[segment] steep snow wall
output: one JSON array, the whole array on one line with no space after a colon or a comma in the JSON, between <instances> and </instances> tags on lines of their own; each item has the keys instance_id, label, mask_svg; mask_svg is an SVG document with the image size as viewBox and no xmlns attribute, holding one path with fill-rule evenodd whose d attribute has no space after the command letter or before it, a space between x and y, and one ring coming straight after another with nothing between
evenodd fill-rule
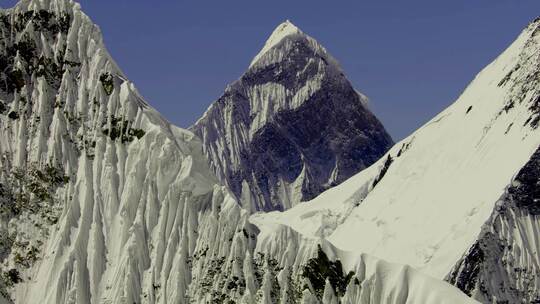
<instances>
[{"instance_id":1,"label":"steep snow wall","mask_svg":"<svg viewBox=\"0 0 540 304\"><path fill-rule=\"evenodd\" d=\"M146 298L148 302L181 303L191 279L190 267L186 266L197 245L212 241L215 254L229 252L231 244L226 242L246 221L247 215L217 182L209 170L199 140L190 132L172 126L145 102L111 59L104 47L99 29L81 11L79 5L71 1L21 1L14 9L1 12L1 50L2 72L0 134L2 210L1 224L2 294L18 303L139 303ZM198 235L203 235L204 241L198 242ZM221 215L227 219L217 224Z\"/></svg>"}]
</instances>

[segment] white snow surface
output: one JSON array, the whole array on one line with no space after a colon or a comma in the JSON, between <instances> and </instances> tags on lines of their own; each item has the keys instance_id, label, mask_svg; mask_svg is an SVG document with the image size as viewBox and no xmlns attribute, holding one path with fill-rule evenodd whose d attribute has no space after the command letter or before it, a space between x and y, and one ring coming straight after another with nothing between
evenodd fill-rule
<instances>
[{"instance_id":1,"label":"white snow surface","mask_svg":"<svg viewBox=\"0 0 540 304\"><path fill-rule=\"evenodd\" d=\"M262 229L259 234L256 251L271 256L277 257L279 265L292 265L293 272L300 272L299 265L304 265L308 259L316 255L317 247L320 246L330 260L340 261L345 272L353 271L355 275L348 285L345 293L340 303L377 304L375 303L479 303L464 294L448 283L431 277L420 272L409 266L390 263L366 254L360 254L353 252L340 250L324 239L306 237L288 226L280 224L265 224L259 221L260 217L256 216L249 219ZM334 290L326 286L322 303L334 303ZM331 301L325 296L331 292L333 301ZM359 284L354 283L354 278L358 278ZM317 301L310 302L306 303L321 303ZM305 295L302 300L307 300Z\"/></svg>"},{"instance_id":2,"label":"white snow surface","mask_svg":"<svg viewBox=\"0 0 540 304\"><path fill-rule=\"evenodd\" d=\"M540 88L536 77L540 47L539 23L538 19L528 27L506 51L479 73L458 99L449 107L408 137L397 144L375 164L339 185L326 191L311 201L302 203L287 211L253 215L251 220L262 230L277 223L288 226L309 237L323 237L340 249L360 253L366 253L391 262L410 265L431 276L442 279L478 236L481 227L489 217L498 199L515 174L526 162L540 144L540 131L530 124L539 115L534 111ZM380 174L389 156L393 160L383 178L373 187L374 182Z\"/></svg>"},{"instance_id":3,"label":"white snow surface","mask_svg":"<svg viewBox=\"0 0 540 304\"><path fill-rule=\"evenodd\" d=\"M288 20L286 20L278 26L267 40L264 46L261 50L253 59L250 67L258 61L260 57L264 55L268 51L279 43L284 37L291 35L303 35L303 32Z\"/></svg>"},{"instance_id":4,"label":"white snow surface","mask_svg":"<svg viewBox=\"0 0 540 304\"><path fill-rule=\"evenodd\" d=\"M253 59L249 66L249 69L258 69L273 63L280 62L286 53L284 50L291 48L296 40L300 39L308 41L315 55L318 55L324 58L331 63L331 67L341 71L339 64L316 40L304 33L290 21L287 20L277 26L265 43L265 44L261 50ZM287 44L284 46L281 44Z\"/></svg>"}]
</instances>

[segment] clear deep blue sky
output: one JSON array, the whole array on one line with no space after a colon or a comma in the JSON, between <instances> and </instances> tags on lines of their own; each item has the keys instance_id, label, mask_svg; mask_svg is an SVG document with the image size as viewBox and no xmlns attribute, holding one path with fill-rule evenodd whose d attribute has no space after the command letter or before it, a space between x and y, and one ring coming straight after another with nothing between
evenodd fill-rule
<instances>
[{"instance_id":1,"label":"clear deep blue sky","mask_svg":"<svg viewBox=\"0 0 540 304\"><path fill-rule=\"evenodd\" d=\"M341 1L297 0L251 1L245 0L219 1L81 0L82 8L101 28L108 48L119 65L150 103L172 122L183 127L189 127L222 92L226 85L241 76L268 36L279 23L288 19L327 48L340 62L352 84L371 98L371 108L382 121L395 140L403 138L454 101L476 73L507 47L530 21L540 14L540 0L473 0L436 1L422 0L398 1ZM0 0L0 6L11 7L16 1Z\"/></svg>"}]
</instances>

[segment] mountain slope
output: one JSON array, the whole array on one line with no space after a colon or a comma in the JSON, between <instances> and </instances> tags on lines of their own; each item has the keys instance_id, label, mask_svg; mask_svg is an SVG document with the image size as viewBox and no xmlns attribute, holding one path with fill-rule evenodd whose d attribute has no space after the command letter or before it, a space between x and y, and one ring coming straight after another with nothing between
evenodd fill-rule
<instances>
[{"instance_id":1,"label":"mountain slope","mask_svg":"<svg viewBox=\"0 0 540 304\"><path fill-rule=\"evenodd\" d=\"M444 282L427 276L408 266L392 264L365 254L358 254L337 249L327 241L303 236L289 227L277 224L269 225L255 221L254 222L261 230L258 239L256 251L265 256L276 257L278 265L285 265L284 270L290 273L301 273L302 280L291 285L292 287L306 285L312 287L302 292L300 303L437 303L478 303ZM278 276L279 283L283 282L283 276ZM288 302L295 302L293 297Z\"/></svg>"},{"instance_id":2,"label":"mountain slope","mask_svg":"<svg viewBox=\"0 0 540 304\"><path fill-rule=\"evenodd\" d=\"M78 4L69 0L24 0L11 9L0 11L0 204L0 303L217 303L222 302L267 303L274 302L335 303L338 297L360 303L405 303L420 299L439 299L453 303L472 303L458 289L403 266L391 264L367 256L345 254L323 241L303 237L288 227L273 230L279 234L265 234L248 221L249 212L241 207L211 172L202 150L202 143L194 134L171 125L146 103L116 65L105 49L99 29L81 10Z\"/></svg>"},{"instance_id":3,"label":"mountain slope","mask_svg":"<svg viewBox=\"0 0 540 304\"><path fill-rule=\"evenodd\" d=\"M218 228L224 234L234 234L237 225L245 224L247 217L209 171L200 142L192 133L172 126L145 102L111 59L104 47L99 29L80 10L79 5L71 1L27 0L9 10L1 11L1 85L0 146L1 160L0 187L2 200L0 253L2 274L0 287L4 298L12 298L18 303L140 303L144 297L163 303L182 302L192 273L178 270L186 266L188 253L193 253L198 233ZM230 244L219 240L211 248L216 251L228 251ZM233 222L217 223L221 214ZM198 228L198 220L213 223Z\"/></svg>"},{"instance_id":4,"label":"mountain slope","mask_svg":"<svg viewBox=\"0 0 540 304\"><path fill-rule=\"evenodd\" d=\"M485 287L472 287L486 292L477 298L488 303L494 297L499 300L520 298L524 295L531 299L536 298L537 280L530 277L537 269L538 252L533 249L537 235L537 216L527 211L512 211L490 218L498 200L505 192L514 175L527 163L540 144L539 121L540 80L538 76L540 49L540 19L530 24L510 47L476 77L456 102L410 136L397 144L377 163L334 188L328 190L313 200L286 211L253 216L253 221L260 223L279 223L291 227L304 235L323 237L339 248L356 252L364 252L392 262L410 265L434 277L443 279L450 273L456 263L466 263L469 257L475 258L474 247L478 241L482 249L487 233L481 232L484 222L495 231L495 240L487 242L498 244L497 238L511 245L512 249L504 249L500 254L512 263L505 266L495 266L499 253L490 251L491 256L478 266L480 280L489 281ZM523 270L522 276L508 270L510 265ZM496 282L503 282L506 289L497 289ZM465 269L467 273L478 268L474 265ZM456 283L455 274L449 276L450 281ZM461 262L464 253L472 250L467 257ZM470 293L472 289L468 287L463 290Z\"/></svg>"},{"instance_id":5,"label":"mountain slope","mask_svg":"<svg viewBox=\"0 0 540 304\"><path fill-rule=\"evenodd\" d=\"M287 20L276 28L261 51L253 60L248 70L240 79L229 86L223 94L190 129L202 139L205 153L210 160L212 169L223 183L229 187L245 208L253 210L285 210L301 201L311 199L324 190L339 183L376 161L392 145L392 140L378 120L366 107L366 98L355 91L344 75L337 63L315 40L303 33Z\"/></svg>"}]
</instances>

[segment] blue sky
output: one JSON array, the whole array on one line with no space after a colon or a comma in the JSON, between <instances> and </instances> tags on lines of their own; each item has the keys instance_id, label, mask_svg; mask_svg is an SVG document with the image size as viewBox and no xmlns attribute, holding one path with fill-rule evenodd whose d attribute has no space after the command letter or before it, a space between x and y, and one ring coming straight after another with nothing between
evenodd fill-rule
<instances>
[{"instance_id":1,"label":"blue sky","mask_svg":"<svg viewBox=\"0 0 540 304\"><path fill-rule=\"evenodd\" d=\"M403 138L454 101L479 70L491 61L511 43L523 28L540 13L540 0L475 0L433 1L421 0L399 1L249 1L245 0L217 1L81 0L82 9L101 27L108 48L119 65L150 103L172 122L183 127L191 125L222 92L227 84L240 77L273 29L281 22L288 19L327 48L341 64L351 82L357 89L370 97L373 110L396 140ZM0 0L0 6L11 7L16 1Z\"/></svg>"}]
</instances>

